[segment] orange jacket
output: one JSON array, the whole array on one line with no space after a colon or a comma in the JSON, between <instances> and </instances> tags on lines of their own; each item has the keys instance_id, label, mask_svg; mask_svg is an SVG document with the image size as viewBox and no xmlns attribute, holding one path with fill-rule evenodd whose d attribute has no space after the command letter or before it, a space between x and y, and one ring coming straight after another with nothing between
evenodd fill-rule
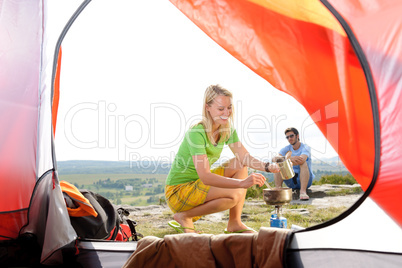
<instances>
[{"instance_id":1,"label":"orange jacket","mask_svg":"<svg viewBox=\"0 0 402 268\"><path fill-rule=\"evenodd\" d=\"M70 217L75 217L92 216L97 217L98 213L96 211L90 203L87 198L85 198L77 188L73 185L65 181L60 181L60 185L63 193L67 194L74 202L79 207L75 208L71 208L67 206L67 209Z\"/></svg>"}]
</instances>

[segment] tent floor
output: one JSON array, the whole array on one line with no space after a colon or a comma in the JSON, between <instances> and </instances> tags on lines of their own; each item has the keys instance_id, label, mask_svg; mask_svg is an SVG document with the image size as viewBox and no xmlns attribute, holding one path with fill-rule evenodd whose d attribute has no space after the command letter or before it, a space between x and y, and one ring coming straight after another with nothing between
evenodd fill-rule
<instances>
[{"instance_id":1,"label":"tent floor","mask_svg":"<svg viewBox=\"0 0 402 268\"><path fill-rule=\"evenodd\" d=\"M21 268L25 267L52 268L82 267L89 268L93 268L108 267L106 268L122 267L135 250L137 245L136 241L128 242L119 242L99 240L93 241L78 241L77 247L79 252L76 256L75 254L76 248L65 250L63 250L63 264L59 265L44 265L40 264L40 249L35 240L35 241L28 239L21 241L22 240L4 241L0 241L0 267L17 267Z\"/></svg>"},{"instance_id":2,"label":"tent floor","mask_svg":"<svg viewBox=\"0 0 402 268\"><path fill-rule=\"evenodd\" d=\"M336 267L356 267L375 268L379 267L396 268L400 268L402 263L402 254L386 252L363 251L359 250L343 249L307 249L303 250L287 250L285 267L291 268L306 267L329 267L327 268Z\"/></svg>"}]
</instances>

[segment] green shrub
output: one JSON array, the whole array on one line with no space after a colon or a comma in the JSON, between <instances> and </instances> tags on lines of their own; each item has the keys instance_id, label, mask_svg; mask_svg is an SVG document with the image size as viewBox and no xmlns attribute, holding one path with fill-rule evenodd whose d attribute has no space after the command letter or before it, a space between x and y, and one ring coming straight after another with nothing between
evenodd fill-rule
<instances>
[{"instance_id":1,"label":"green shrub","mask_svg":"<svg viewBox=\"0 0 402 268\"><path fill-rule=\"evenodd\" d=\"M314 185L331 184L340 185L338 184L352 185L357 183L356 181L351 174L344 175L334 174L332 175L325 175L321 177L319 181L314 181L313 183Z\"/></svg>"},{"instance_id":2,"label":"green shrub","mask_svg":"<svg viewBox=\"0 0 402 268\"><path fill-rule=\"evenodd\" d=\"M166 199L163 195L162 197L159 197L159 205L166 205L167 204Z\"/></svg>"},{"instance_id":3,"label":"green shrub","mask_svg":"<svg viewBox=\"0 0 402 268\"><path fill-rule=\"evenodd\" d=\"M327 192L327 195L330 196L343 196L351 194L359 194L363 192L364 191L360 188L362 187L352 187L354 188L346 189L336 190Z\"/></svg>"}]
</instances>

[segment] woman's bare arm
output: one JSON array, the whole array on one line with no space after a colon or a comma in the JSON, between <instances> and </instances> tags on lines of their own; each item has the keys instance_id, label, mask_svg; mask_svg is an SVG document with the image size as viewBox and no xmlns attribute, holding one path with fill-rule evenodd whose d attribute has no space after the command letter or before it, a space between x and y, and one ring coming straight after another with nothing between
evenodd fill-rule
<instances>
[{"instance_id":1,"label":"woman's bare arm","mask_svg":"<svg viewBox=\"0 0 402 268\"><path fill-rule=\"evenodd\" d=\"M265 177L261 174L254 173L249 175L246 179L242 180L228 177L221 176L210 172L210 168L208 160L206 155L194 155L193 158L194 164L198 175L203 183L206 185L223 188L248 188L256 184L260 186L264 185Z\"/></svg>"}]
</instances>

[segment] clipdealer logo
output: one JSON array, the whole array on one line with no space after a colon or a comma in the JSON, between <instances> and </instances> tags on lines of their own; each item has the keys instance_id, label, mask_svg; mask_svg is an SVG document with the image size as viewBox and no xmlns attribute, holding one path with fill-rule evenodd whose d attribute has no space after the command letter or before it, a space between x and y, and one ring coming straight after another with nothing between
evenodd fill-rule
<instances>
[{"instance_id":1,"label":"clipdealer logo","mask_svg":"<svg viewBox=\"0 0 402 268\"><path fill-rule=\"evenodd\" d=\"M64 133L67 140L71 145L81 149L116 149L118 160L140 161L144 159L150 160L148 156L142 155L137 151L144 147L155 149L171 149L179 145L183 139L187 130L201 120L201 115L189 116L178 106L170 103L150 103L148 117L138 114L123 115L118 113L118 108L116 104L99 101L97 103L87 102L76 104L69 109L64 119ZM234 126L243 145L249 149L267 151L267 158L273 157L272 153L277 152L284 143L282 133L288 126L288 115L277 115L273 114L267 115L256 114L245 117L243 111L242 102L238 100L235 104L235 115ZM324 154L330 146L337 150L339 133L338 124L338 102L334 102L317 111L302 121L300 126L295 126L300 132L302 141L310 146L314 154ZM331 145L325 140L317 145L309 140L309 134L316 124L321 126L321 131L331 140ZM172 162L175 154L167 153L169 160L164 157L163 161ZM83 122L82 118L86 118L88 122Z\"/></svg>"}]
</instances>

